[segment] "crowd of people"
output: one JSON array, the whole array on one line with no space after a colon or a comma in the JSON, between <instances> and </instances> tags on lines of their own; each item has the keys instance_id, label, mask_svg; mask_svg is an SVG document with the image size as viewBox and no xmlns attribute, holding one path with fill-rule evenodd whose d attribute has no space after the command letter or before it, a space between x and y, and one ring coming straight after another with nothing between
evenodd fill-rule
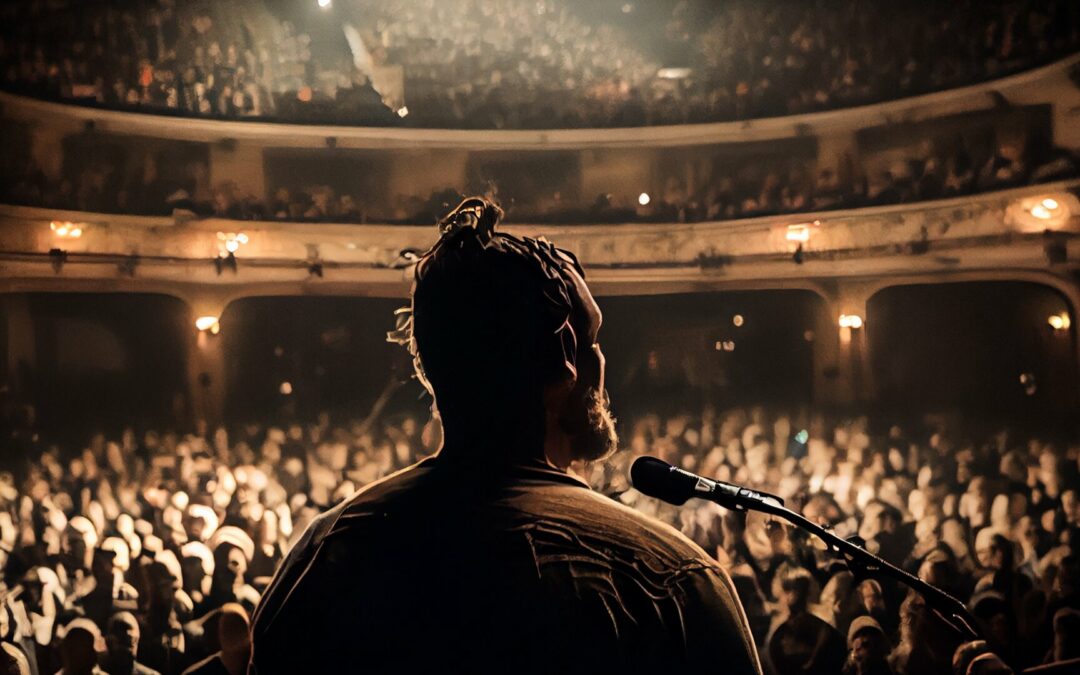
<instances>
[{"instance_id":1,"label":"crowd of people","mask_svg":"<svg viewBox=\"0 0 1080 675\"><path fill-rule=\"evenodd\" d=\"M228 179L212 183L206 153L189 147L157 152L133 149L128 152L70 150L59 176L49 178L30 157L9 161L10 175L0 170L0 199L2 203L101 213L224 218L267 221L398 224L431 224L467 194L482 194L503 204L508 222L566 224L646 222L699 222L925 201L1072 178L1080 172L1080 161L1073 153L1059 148L1039 149L1021 137L969 143L957 138L929 139L909 147L885 165L872 153L858 161L845 154L836 165L825 165L812 156L752 157L716 165L710 177L691 184L672 175L657 190L644 193L611 192L571 197L576 191L573 176L560 176L566 190L536 187L516 194L500 189L500 177L475 178L424 194L357 194L327 185L271 186L266 194L254 194ZM504 167L499 175L509 183L520 177Z\"/></svg>"},{"instance_id":2,"label":"crowd of people","mask_svg":"<svg viewBox=\"0 0 1080 675\"><path fill-rule=\"evenodd\" d=\"M225 118L265 118L304 122L458 128L570 128L692 123L784 115L869 103L963 85L1025 69L1074 51L1080 43L1076 7L1067 0L877 3L861 0L703 2L686 0L657 3L603 2L587 10L564 0L390 0L339 0L330 7L331 21L313 5L285 19L266 1L157 0L131 5L31 0L0 7L0 86L12 91L117 108Z\"/></svg>"},{"instance_id":3,"label":"crowd of people","mask_svg":"<svg viewBox=\"0 0 1080 675\"><path fill-rule=\"evenodd\" d=\"M910 675L985 672L1001 660L1014 669L1080 657L1080 445L1005 433L969 438L954 424L928 420L924 428L875 430L865 418L837 419L750 409L718 411L708 407L697 413L641 414L621 422L622 448L608 460L574 469L598 491L673 525L718 559L732 575L767 669L779 674L795 672ZM3 564L3 601L0 607L0 658L31 673L243 673L248 653L248 618L278 564L312 517L355 491L436 450L439 426L403 412L361 422L338 422L323 414L313 424L244 424L230 430L201 427L186 433L125 430L116 436L94 435L83 447L56 445L27 428L10 435L0 480L0 560ZM874 575L856 574L802 531L764 516L728 511L705 501L673 507L636 492L627 478L631 462L647 453L701 474L774 492L800 513L845 537L859 535L869 549L962 600L975 618L984 641L964 644L929 615L920 596Z\"/></svg>"}]
</instances>

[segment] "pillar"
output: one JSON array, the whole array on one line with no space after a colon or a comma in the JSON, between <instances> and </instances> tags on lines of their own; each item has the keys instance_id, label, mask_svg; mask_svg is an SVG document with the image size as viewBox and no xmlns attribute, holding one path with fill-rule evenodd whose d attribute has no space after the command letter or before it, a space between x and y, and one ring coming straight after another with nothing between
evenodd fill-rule
<instances>
[{"instance_id":1,"label":"pillar","mask_svg":"<svg viewBox=\"0 0 1080 675\"><path fill-rule=\"evenodd\" d=\"M868 301L877 289L874 285L856 282L839 282L827 305L828 309L819 320L815 338L814 361L814 394L816 403L829 407L845 407L874 400L875 393L868 338L868 325L872 320L867 311Z\"/></svg>"},{"instance_id":2,"label":"pillar","mask_svg":"<svg viewBox=\"0 0 1080 675\"><path fill-rule=\"evenodd\" d=\"M204 422L212 427L223 422L226 390L225 374L225 363L222 333L223 328L219 322L228 301L223 295L207 293L187 297L191 312L187 329L189 333L188 346L188 386L191 417L194 423Z\"/></svg>"}]
</instances>

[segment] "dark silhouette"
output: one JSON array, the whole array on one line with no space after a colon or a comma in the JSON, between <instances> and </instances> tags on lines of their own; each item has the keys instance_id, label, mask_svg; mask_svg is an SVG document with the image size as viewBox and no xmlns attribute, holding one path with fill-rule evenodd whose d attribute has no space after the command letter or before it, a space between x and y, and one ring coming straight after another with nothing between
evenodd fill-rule
<instances>
[{"instance_id":1,"label":"dark silhouette","mask_svg":"<svg viewBox=\"0 0 1080 675\"><path fill-rule=\"evenodd\" d=\"M760 673L750 630L729 577L705 552L674 530L599 495L566 470L573 461L601 459L615 449L616 438L604 388L604 359L596 340L602 317L573 255L544 241L495 232L502 210L480 198L467 199L440 223L441 239L417 263L411 311L391 337L411 346L418 375L432 393L443 428L443 444L438 454L369 486L313 522L280 568L254 616L252 670L259 675L291 672L697 672Z\"/></svg>"}]
</instances>

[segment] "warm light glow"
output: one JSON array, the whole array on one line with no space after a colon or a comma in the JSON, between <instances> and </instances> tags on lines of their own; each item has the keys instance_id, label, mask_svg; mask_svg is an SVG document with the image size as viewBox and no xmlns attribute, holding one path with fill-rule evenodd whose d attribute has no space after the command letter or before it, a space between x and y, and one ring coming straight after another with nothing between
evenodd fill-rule
<instances>
[{"instance_id":1,"label":"warm light glow","mask_svg":"<svg viewBox=\"0 0 1080 675\"><path fill-rule=\"evenodd\" d=\"M1042 200L1041 205L1047 209L1051 211L1055 210L1059 207L1059 203L1054 199L1049 197Z\"/></svg>"},{"instance_id":2,"label":"warm light glow","mask_svg":"<svg viewBox=\"0 0 1080 675\"><path fill-rule=\"evenodd\" d=\"M279 390L282 395L291 395L293 391L293 387L289 381L283 381L280 385Z\"/></svg>"},{"instance_id":3,"label":"warm light glow","mask_svg":"<svg viewBox=\"0 0 1080 675\"><path fill-rule=\"evenodd\" d=\"M649 194L642 192L638 198L638 202L641 206L645 206L649 204L651 200L651 198Z\"/></svg>"},{"instance_id":4,"label":"warm light glow","mask_svg":"<svg viewBox=\"0 0 1080 675\"><path fill-rule=\"evenodd\" d=\"M50 229L57 236L63 238L79 238L83 233L83 227L79 224L66 221L52 221L50 224Z\"/></svg>"},{"instance_id":5,"label":"warm light glow","mask_svg":"<svg viewBox=\"0 0 1080 675\"><path fill-rule=\"evenodd\" d=\"M1048 318L1048 322L1054 331L1063 331L1068 330L1071 326L1071 319L1068 313L1063 312L1059 314L1052 315Z\"/></svg>"},{"instance_id":6,"label":"warm light glow","mask_svg":"<svg viewBox=\"0 0 1080 675\"><path fill-rule=\"evenodd\" d=\"M407 106L401 106L396 112L399 117L404 118L408 116L409 110Z\"/></svg>"},{"instance_id":7,"label":"warm light glow","mask_svg":"<svg viewBox=\"0 0 1080 675\"><path fill-rule=\"evenodd\" d=\"M786 236L787 241L804 243L809 241L810 235L810 228L804 224L800 224L796 225L789 225L787 229Z\"/></svg>"},{"instance_id":8,"label":"warm light glow","mask_svg":"<svg viewBox=\"0 0 1080 675\"><path fill-rule=\"evenodd\" d=\"M196 319L195 324L196 328L200 331L210 331L215 334L219 331L219 318L216 316L201 316Z\"/></svg>"},{"instance_id":9,"label":"warm light glow","mask_svg":"<svg viewBox=\"0 0 1080 675\"><path fill-rule=\"evenodd\" d=\"M332 0L317 0L319 7L323 9L329 9L332 5Z\"/></svg>"},{"instance_id":10,"label":"warm light glow","mask_svg":"<svg viewBox=\"0 0 1080 675\"><path fill-rule=\"evenodd\" d=\"M1048 209L1044 205L1040 203L1032 207L1030 212L1033 217L1044 220L1050 219L1052 215Z\"/></svg>"},{"instance_id":11,"label":"warm light glow","mask_svg":"<svg viewBox=\"0 0 1080 675\"><path fill-rule=\"evenodd\" d=\"M248 235L242 232L238 233L230 232L227 233L218 231L216 235L218 242L218 249L220 257L224 257L231 253L234 254L240 249L240 247L249 243L250 239Z\"/></svg>"},{"instance_id":12,"label":"warm light glow","mask_svg":"<svg viewBox=\"0 0 1080 675\"><path fill-rule=\"evenodd\" d=\"M739 327L743 326L744 322L744 318L741 314L737 314L732 317L732 322L735 327Z\"/></svg>"},{"instance_id":13,"label":"warm light glow","mask_svg":"<svg viewBox=\"0 0 1080 675\"><path fill-rule=\"evenodd\" d=\"M841 328L860 329L863 325L863 318L858 315L841 315L839 318L839 325Z\"/></svg>"}]
</instances>

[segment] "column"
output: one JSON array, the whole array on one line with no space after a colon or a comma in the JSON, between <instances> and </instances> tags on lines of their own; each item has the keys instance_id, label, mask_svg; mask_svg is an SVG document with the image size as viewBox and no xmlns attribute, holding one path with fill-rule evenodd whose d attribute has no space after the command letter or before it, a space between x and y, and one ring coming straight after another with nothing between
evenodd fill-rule
<instances>
[{"instance_id":1,"label":"column","mask_svg":"<svg viewBox=\"0 0 1080 675\"><path fill-rule=\"evenodd\" d=\"M224 416L225 394L225 361L223 347L222 328L219 322L228 301L223 295L207 293L187 297L191 310L188 345L188 384L191 417L194 423L204 422L212 427L222 422Z\"/></svg>"}]
</instances>

